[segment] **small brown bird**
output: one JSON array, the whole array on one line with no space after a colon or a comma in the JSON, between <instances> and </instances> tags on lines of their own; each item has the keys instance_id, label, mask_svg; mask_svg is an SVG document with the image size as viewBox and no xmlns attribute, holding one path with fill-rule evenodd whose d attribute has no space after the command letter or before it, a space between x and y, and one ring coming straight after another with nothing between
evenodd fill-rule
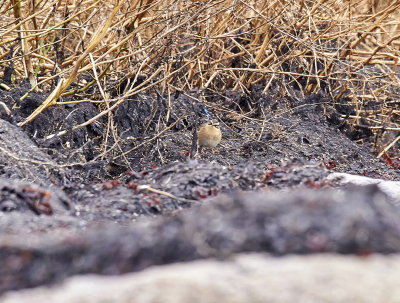
<instances>
[{"instance_id":1,"label":"small brown bird","mask_svg":"<svg viewBox=\"0 0 400 303\"><path fill-rule=\"evenodd\" d=\"M210 123L205 123L200 126L198 133L198 141L200 148L200 153L202 147L215 147L220 143L222 136L221 130L218 127L217 129L218 123L212 122Z\"/></svg>"}]
</instances>

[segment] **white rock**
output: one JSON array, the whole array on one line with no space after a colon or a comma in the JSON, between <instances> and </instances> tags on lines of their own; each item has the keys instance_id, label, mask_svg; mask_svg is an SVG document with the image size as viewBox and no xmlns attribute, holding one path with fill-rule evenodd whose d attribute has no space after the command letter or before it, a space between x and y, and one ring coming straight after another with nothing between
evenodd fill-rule
<instances>
[{"instance_id":1,"label":"white rock","mask_svg":"<svg viewBox=\"0 0 400 303\"><path fill-rule=\"evenodd\" d=\"M328 180L332 180L344 185L346 184L363 185L377 184L380 189L389 196L393 203L397 205L400 204L400 181L394 181L379 179L375 179L363 176L349 174L347 173L331 173L327 178Z\"/></svg>"},{"instance_id":2,"label":"white rock","mask_svg":"<svg viewBox=\"0 0 400 303\"><path fill-rule=\"evenodd\" d=\"M250 254L248 255L239 255L227 261L205 260L150 268L141 272L112 277L91 275L72 277L60 285L51 287L40 287L35 289L10 292L0 298L1 303L40 303L44 302L59 303L197 303L259 303L264 302L295 303L328 303L332 302L385 303L400 302L400 289L399 285L400 269L400 256L383 256L377 255L364 258L353 256L331 255L288 256L279 258L261 254Z\"/></svg>"}]
</instances>

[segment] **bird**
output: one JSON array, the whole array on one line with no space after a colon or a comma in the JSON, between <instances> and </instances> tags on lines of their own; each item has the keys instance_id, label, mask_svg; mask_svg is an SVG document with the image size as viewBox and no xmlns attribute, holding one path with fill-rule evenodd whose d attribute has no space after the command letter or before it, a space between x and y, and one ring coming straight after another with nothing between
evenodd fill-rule
<instances>
[{"instance_id":1,"label":"bird","mask_svg":"<svg viewBox=\"0 0 400 303\"><path fill-rule=\"evenodd\" d=\"M215 147L220 143L222 136L221 130L218 127L218 122L210 121L212 122L202 124L199 129L198 134L198 144L200 148L199 152L201 152L201 148L204 147Z\"/></svg>"}]
</instances>

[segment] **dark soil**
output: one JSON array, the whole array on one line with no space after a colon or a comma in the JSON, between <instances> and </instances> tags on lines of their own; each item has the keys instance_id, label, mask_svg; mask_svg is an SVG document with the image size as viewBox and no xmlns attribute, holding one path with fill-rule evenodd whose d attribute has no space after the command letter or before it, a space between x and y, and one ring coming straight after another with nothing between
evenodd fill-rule
<instances>
[{"instance_id":1,"label":"dark soil","mask_svg":"<svg viewBox=\"0 0 400 303\"><path fill-rule=\"evenodd\" d=\"M276 254L326 252L360 254L400 252L399 211L376 186L354 188L343 193L338 192L335 184L325 179L332 172L343 172L393 180L399 180L399 170L372 155L373 134L364 129L356 130L341 122L339 116L347 109L333 104L325 95L313 95L304 99L264 95L256 88L246 97L227 91L223 96L203 95L198 92L179 93L173 98L169 112L166 98L138 95L120 105L116 111L87 126L71 131L72 127L81 124L98 114L101 108L92 102L51 106L30 123L21 128L16 125L27 117L46 98L45 94L33 93L20 102L28 88L23 84L18 88L0 94L0 99L12 112L11 116L0 106L0 267L0 292L55 282L72 275L91 272L106 274L115 274L142 269L151 265L211 257L224 258L235 252L264 251ZM204 105L220 123L223 139L218 147L190 158L194 131L205 117L203 105L198 102L203 96ZM258 191L251 194L240 193L246 191Z\"/></svg>"}]
</instances>

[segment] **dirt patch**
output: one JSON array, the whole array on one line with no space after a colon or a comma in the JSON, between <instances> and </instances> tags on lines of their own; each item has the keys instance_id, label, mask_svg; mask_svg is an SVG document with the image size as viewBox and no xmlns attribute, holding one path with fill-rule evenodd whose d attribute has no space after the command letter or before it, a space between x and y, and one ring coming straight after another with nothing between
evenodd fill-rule
<instances>
[{"instance_id":1,"label":"dirt patch","mask_svg":"<svg viewBox=\"0 0 400 303\"><path fill-rule=\"evenodd\" d=\"M223 97L210 94L206 97L207 102L199 104L200 92L178 93L171 102L173 108L168 111L167 100L161 97L155 98L142 95L135 96L120 105L112 117L113 129L109 128L110 120L104 117L89 125L73 131L71 128L84 122L95 116L99 110L97 104L87 103L51 107L23 129L41 148L59 162L66 163L80 163L85 166L91 165L96 168L82 169L85 181L88 173L91 179L100 179L113 178L130 169L141 171L176 161L185 161L188 157L192 147L193 130L207 117L204 111L207 106L212 112L212 116L220 122L223 138L220 146L212 150L208 150L199 157L229 167L248 161L263 162L269 165L279 165L283 162L294 159L324 162L338 170L369 174L396 175L371 155L373 140L372 133L365 129L355 130L340 122L339 117L342 113L346 113L345 100L335 107L330 106L331 101L322 94L313 95L304 99L287 98L261 95L261 88L255 88L251 95L240 97L228 92ZM5 93L1 99L10 108L16 108L11 116L1 115L14 123L21 122L45 99L44 95L34 94L20 103L19 99L27 90L23 87ZM355 140L363 139L364 145L354 144L349 138ZM66 131L66 135L54 136L61 131ZM73 176L82 176L77 168ZM247 115L236 114L241 111ZM375 171L377 165L380 171Z\"/></svg>"}]
</instances>

